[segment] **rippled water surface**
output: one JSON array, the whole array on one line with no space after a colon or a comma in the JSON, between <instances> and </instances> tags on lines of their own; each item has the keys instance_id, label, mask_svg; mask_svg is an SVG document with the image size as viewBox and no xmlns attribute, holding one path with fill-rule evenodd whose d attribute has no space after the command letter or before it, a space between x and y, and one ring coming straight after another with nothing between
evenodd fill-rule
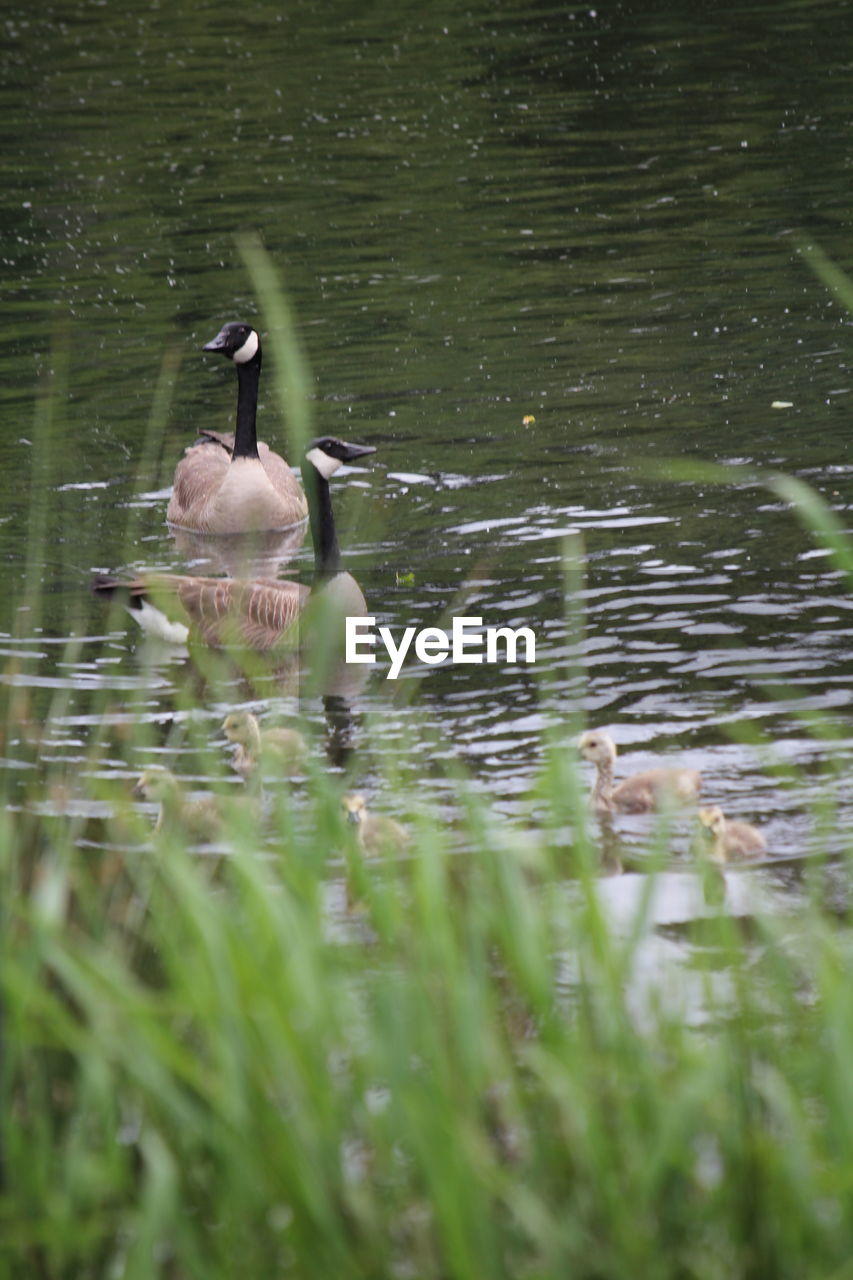
<instances>
[{"instance_id":1,"label":"rippled water surface","mask_svg":"<svg viewBox=\"0 0 853 1280\"><path fill-rule=\"evenodd\" d=\"M541 763L544 730L564 725L567 743L582 721L610 727L630 768L664 754L703 769L708 799L765 827L772 856L795 857L811 847L811 802L850 759L851 603L844 579L759 475L777 469L806 478L845 520L851 500L849 318L796 252L803 234L846 265L850 131L838 85L848 79L844 52L832 39L834 4L651 6L399 7L392 16L345 5L262 8L235 24L233 9L215 1L186 13L119 4L5 8L2 62L7 173L2 218L7 306L2 371L3 680L16 709L3 757L23 780L39 758L81 762L103 718L91 695L104 696L116 743L102 769L125 781L139 768L119 745L129 717L154 726L150 753L180 765L188 660L154 652L87 592L93 571L199 567L198 549L179 545L163 521L174 463L199 426L227 427L233 414L233 371L199 350L225 319L259 314L235 233L258 232L286 284L313 374L313 429L378 446L375 458L332 482L347 562L383 626L444 625L455 611L537 633L536 667L408 664L393 684L378 664L355 707L357 719L378 715L383 731L355 768L369 790L390 758L412 757L426 796L442 800L435 753L460 756L500 813L521 814ZM268 361L262 386L261 433L285 449L288 439ZM210 690L195 716L215 739L223 714L246 693L229 685ZM670 470L670 461L728 467L725 481ZM252 704L262 712L292 714L296 701L283 690ZM302 706L324 750L323 708ZM295 566L307 578L311 556L302 548Z\"/></svg>"}]
</instances>

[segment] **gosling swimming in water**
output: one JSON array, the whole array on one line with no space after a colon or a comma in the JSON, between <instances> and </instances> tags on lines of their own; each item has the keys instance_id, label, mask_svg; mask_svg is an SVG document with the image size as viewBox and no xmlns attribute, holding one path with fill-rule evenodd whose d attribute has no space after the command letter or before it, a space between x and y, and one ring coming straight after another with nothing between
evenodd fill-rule
<instances>
[{"instance_id":1,"label":"gosling swimming in water","mask_svg":"<svg viewBox=\"0 0 853 1280\"><path fill-rule=\"evenodd\" d=\"M764 835L754 825L741 821L727 819L718 806L699 809L698 816L702 836L711 842L711 846L707 853L711 860L718 863L725 863L731 860L741 860L755 857L766 851L767 845Z\"/></svg>"},{"instance_id":2,"label":"gosling swimming in water","mask_svg":"<svg viewBox=\"0 0 853 1280\"><path fill-rule=\"evenodd\" d=\"M583 733L578 740L578 748L583 757L595 765L596 773L590 799L597 811L635 814L653 812L674 804L693 804L697 802L701 789L702 780L699 771L677 767L661 767L648 769L630 776L614 786L613 772L618 750L611 736L604 730L590 730Z\"/></svg>"},{"instance_id":3,"label":"gosling swimming in water","mask_svg":"<svg viewBox=\"0 0 853 1280\"><path fill-rule=\"evenodd\" d=\"M356 825L358 841L363 851L372 854L390 851L400 851L410 842L409 832L395 820L387 816L371 814L368 810L365 798L361 793L349 793L343 796L342 803L348 821Z\"/></svg>"},{"instance_id":4,"label":"gosling swimming in water","mask_svg":"<svg viewBox=\"0 0 853 1280\"><path fill-rule=\"evenodd\" d=\"M164 767L152 766L143 771L132 792L135 797L158 803L160 807L154 830L159 833L165 829L180 830L190 836L202 841L210 841L218 838L222 828L222 814L215 797L210 795L196 798L188 798L181 784L172 772Z\"/></svg>"},{"instance_id":5,"label":"gosling swimming in water","mask_svg":"<svg viewBox=\"0 0 853 1280\"><path fill-rule=\"evenodd\" d=\"M277 772L287 776L299 772L307 752L305 740L297 730L282 726L261 728L255 715L248 711L237 711L229 714L223 722L222 729L227 739L237 747L231 762L235 771L245 778L251 776L260 765L264 773L269 776Z\"/></svg>"}]
</instances>

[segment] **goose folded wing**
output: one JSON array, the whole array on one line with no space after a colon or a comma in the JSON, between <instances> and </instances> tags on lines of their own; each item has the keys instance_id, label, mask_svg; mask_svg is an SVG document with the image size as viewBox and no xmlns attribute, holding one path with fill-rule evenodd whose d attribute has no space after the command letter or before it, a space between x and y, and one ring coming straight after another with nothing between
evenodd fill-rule
<instances>
[{"instance_id":1,"label":"goose folded wing","mask_svg":"<svg viewBox=\"0 0 853 1280\"><path fill-rule=\"evenodd\" d=\"M218 438L211 433L204 433L204 440L187 448L185 455L177 465L173 483L173 490L167 513L167 519L174 524L179 524L206 501L210 494L216 492L227 475L231 460L231 450L226 437Z\"/></svg>"},{"instance_id":2,"label":"goose folded wing","mask_svg":"<svg viewBox=\"0 0 853 1280\"><path fill-rule=\"evenodd\" d=\"M203 641L213 645L224 643L242 644L259 651L270 649L283 640L298 618L309 589L297 583L185 577L164 578L156 582L157 589L164 581L175 592L185 613Z\"/></svg>"}]
</instances>

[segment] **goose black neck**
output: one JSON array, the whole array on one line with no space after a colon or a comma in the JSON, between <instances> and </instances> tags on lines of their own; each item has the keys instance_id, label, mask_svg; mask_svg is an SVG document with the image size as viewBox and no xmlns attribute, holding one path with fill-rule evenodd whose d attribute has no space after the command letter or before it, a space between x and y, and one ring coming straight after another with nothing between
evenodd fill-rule
<instances>
[{"instance_id":1,"label":"goose black neck","mask_svg":"<svg viewBox=\"0 0 853 1280\"><path fill-rule=\"evenodd\" d=\"M303 484L309 508L309 517L314 553L315 578L340 572L342 563L341 554L336 533L329 483L306 458L303 468Z\"/></svg>"},{"instance_id":2,"label":"goose black neck","mask_svg":"<svg viewBox=\"0 0 853 1280\"><path fill-rule=\"evenodd\" d=\"M232 458L258 459L256 423L260 370L261 370L261 351L259 347L254 357L245 363L237 364L238 390L237 412L234 445Z\"/></svg>"}]
</instances>

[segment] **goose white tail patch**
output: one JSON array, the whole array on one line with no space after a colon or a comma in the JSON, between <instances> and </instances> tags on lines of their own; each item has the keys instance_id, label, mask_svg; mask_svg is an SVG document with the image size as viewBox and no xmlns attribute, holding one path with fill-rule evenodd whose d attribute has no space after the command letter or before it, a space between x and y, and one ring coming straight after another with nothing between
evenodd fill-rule
<instances>
[{"instance_id":1,"label":"goose white tail patch","mask_svg":"<svg viewBox=\"0 0 853 1280\"><path fill-rule=\"evenodd\" d=\"M320 448L314 447L305 454L306 461L313 465L320 475L327 480L335 473L342 464L341 460L324 453Z\"/></svg>"},{"instance_id":2,"label":"goose white tail patch","mask_svg":"<svg viewBox=\"0 0 853 1280\"><path fill-rule=\"evenodd\" d=\"M246 363L255 357L259 346L259 338L256 330L251 330L243 345L235 351L232 358L234 362L239 364Z\"/></svg>"},{"instance_id":3,"label":"goose white tail patch","mask_svg":"<svg viewBox=\"0 0 853 1280\"><path fill-rule=\"evenodd\" d=\"M187 642L189 634L189 628L184 624L170 620L163 612L145 600L141 600L138 607L134 606L128 610L146 633L171 644L183 645Z\"/></svg>"}]
</instances>

